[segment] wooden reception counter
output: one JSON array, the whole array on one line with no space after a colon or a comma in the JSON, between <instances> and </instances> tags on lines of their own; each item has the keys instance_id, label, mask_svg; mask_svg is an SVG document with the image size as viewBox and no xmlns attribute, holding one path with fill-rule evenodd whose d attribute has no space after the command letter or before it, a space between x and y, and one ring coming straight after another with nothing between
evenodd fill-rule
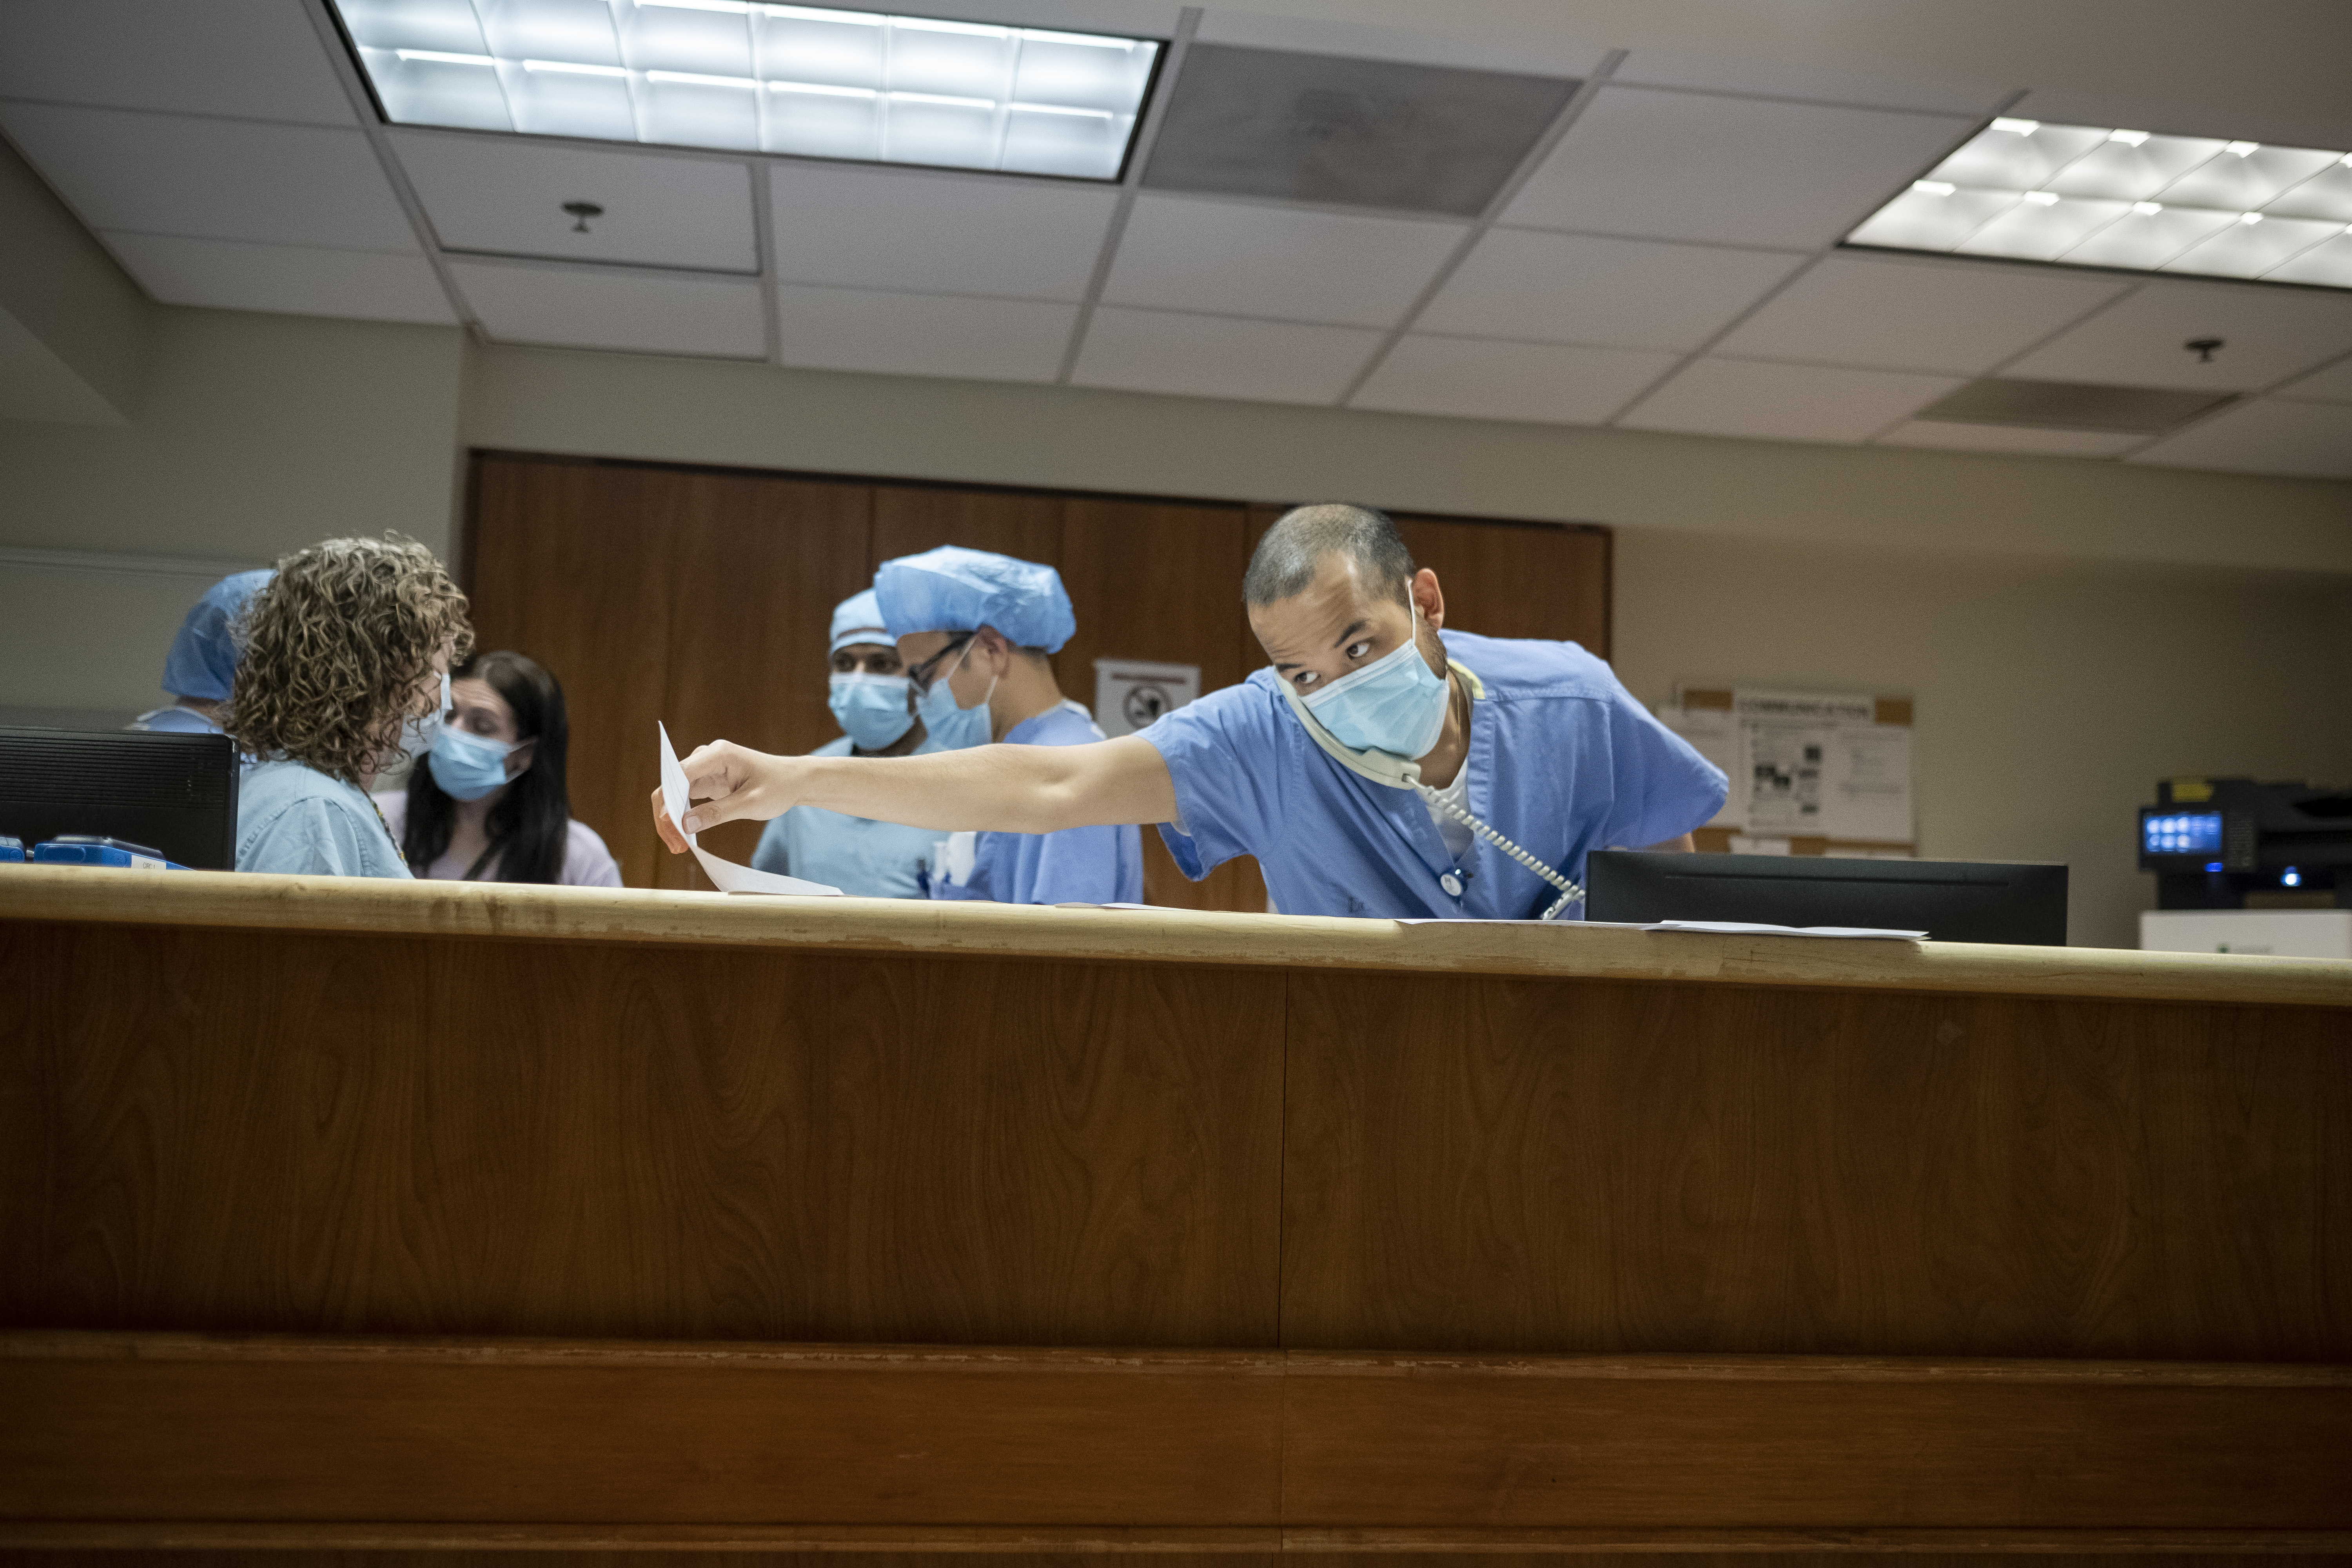
<instances>
[{"instance_id":1,"label":"wooden reception counter","mask_svg":"<svg viewBox=\"0 0 2352 1568\"><path fill-rule=\"evenodd\" d=\"M1201 914L5 868L0 889L0 1547L213 1548L1286 1552L2352 1552L2352 965L2304 961Z\"/></svg>"}]
</instances>

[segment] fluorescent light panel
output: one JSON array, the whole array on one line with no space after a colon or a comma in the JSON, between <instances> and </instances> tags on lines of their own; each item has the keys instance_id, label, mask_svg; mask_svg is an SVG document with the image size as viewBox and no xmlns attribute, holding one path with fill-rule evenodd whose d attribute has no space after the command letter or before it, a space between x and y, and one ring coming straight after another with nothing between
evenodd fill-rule
<instances>
[{"instance_id":1,"label":"fluorescent light panel","mask_svg":"<svg viewBox=\"0 0 2352 1568\"><path fill-rule=\"evenodd\" d=\"M1160 44L1146 39L741 0L334 0L373 87L394 123L1114 180L1126 156Z\"/></svg>"},{"instance_id":2,"label":"fluorescent light panel","mask_svg":"<svg viewBox=\"0 0 2352 1568\"><path fill-rule=\"evenodd\" d=\"M2106 268L2263 280L2352 289L2352 153L2004 118L1992 123L1846 236L1847 244L1931 253L1997 257Z\"/></svg>"}]
</instances>

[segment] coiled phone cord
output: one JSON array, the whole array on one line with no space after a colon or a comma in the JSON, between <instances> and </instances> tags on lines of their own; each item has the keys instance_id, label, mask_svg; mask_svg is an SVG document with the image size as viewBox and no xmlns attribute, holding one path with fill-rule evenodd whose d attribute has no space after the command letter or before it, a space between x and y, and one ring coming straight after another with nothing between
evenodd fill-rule
<instances>
[{"instance_id":1,"label":"coiled phone cord","mask_svg":"<svg viewBox=\"0 0 2352 1568\"><path fill-rule=\"evenodd\" d=\"M1423 798L1533 872L1549 884L1561 890L1561 895L1538 918L1543 921L1554 921L1569 906L1584 902L1585 889L1443 795L1439 791L1414 779L1412 786Z\"/></svg>"}]
</instances>

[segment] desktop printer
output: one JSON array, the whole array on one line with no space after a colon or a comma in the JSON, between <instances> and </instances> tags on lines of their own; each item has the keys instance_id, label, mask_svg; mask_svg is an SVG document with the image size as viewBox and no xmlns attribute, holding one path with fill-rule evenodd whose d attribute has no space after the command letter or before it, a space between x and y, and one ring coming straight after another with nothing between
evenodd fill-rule
<instances>
[{"instance_id":1,"label":"desktop printer","mask_svg":"<svg viewBox=\"0 0 2352 1568\"><path fill-rule=\"evenodd\" d=\"M2160 910L2352 908L2352 791L2299 783L2268 783L2242 778L2178 777L2158 782L2157 805L2139 808L2139 868L2156 874Z\"/></svg>"}]
</instances>

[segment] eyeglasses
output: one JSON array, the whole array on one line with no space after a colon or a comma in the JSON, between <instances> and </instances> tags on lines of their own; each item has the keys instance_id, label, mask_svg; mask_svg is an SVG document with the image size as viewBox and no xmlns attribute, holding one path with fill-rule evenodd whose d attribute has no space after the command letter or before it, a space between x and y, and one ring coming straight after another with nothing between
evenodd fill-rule
<instances>
[{"instance_id":1,"label":"eyeglasses","mask_svg":"<svg viewBox=\"0 0 2352 1568\"><path fill-rule=\"evenodd\" d=\"M938 676L935 671L942 660L969 647L977 633L966 632L957 637L932 657L908 669L907 674L918 695L926 695Z\"/></svg>"}]
</instances>

